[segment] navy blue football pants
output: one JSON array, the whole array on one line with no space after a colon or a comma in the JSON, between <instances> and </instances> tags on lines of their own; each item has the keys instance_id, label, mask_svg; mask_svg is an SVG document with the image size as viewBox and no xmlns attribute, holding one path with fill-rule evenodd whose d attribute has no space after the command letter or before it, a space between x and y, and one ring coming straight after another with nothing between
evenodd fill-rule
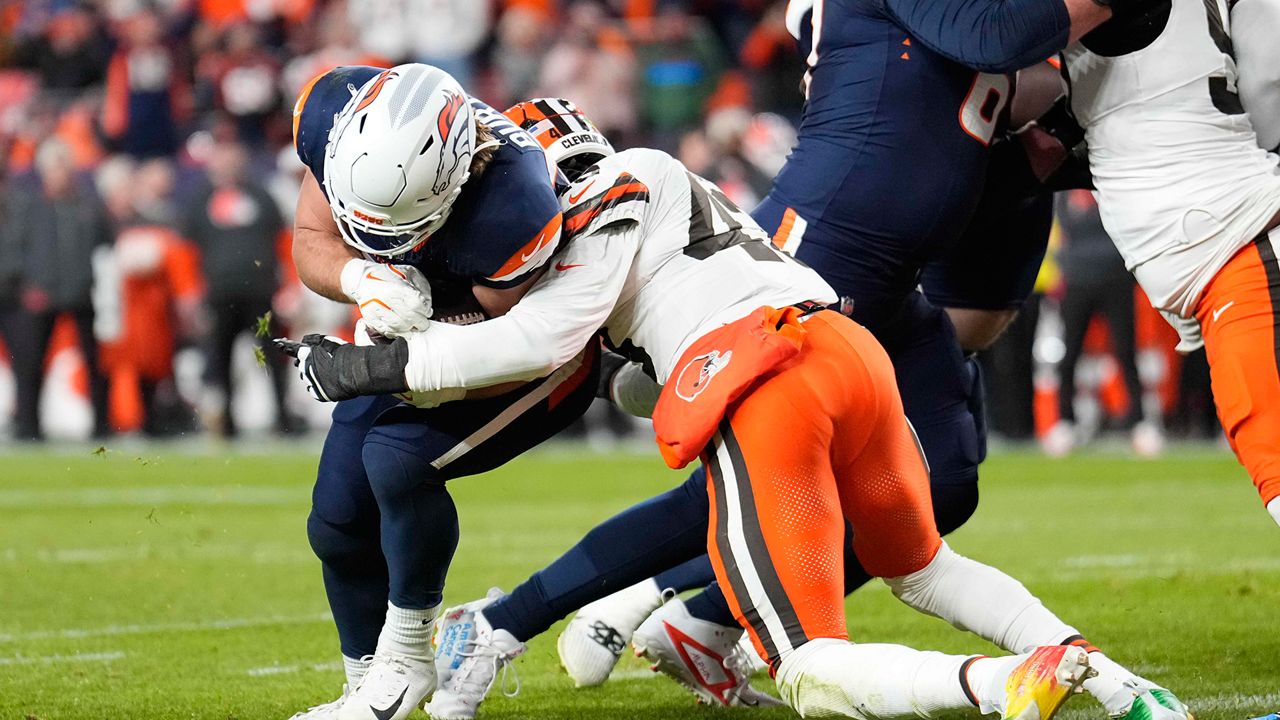
<instances>
[{"instance_id":1,"label":"navy blue football pants","mask_svg":"<svg viewBox=\"0 0 1280 720\"><path fill-rule=\"evenodd\" d=\"M458 542L458 514L445 484L448 480L490 471L553 436L578 419L594 399L598 371L594 348L576 370L568 368L495 398L452 402L432 409L417 409L390 397L368 397L337 403L320 460L307 529L311 546L322 563L324 583L344 655L355 658L374 653L389 601L402 608L425 609L441 603L446 573Z\"/></svg>"}]
</instances>

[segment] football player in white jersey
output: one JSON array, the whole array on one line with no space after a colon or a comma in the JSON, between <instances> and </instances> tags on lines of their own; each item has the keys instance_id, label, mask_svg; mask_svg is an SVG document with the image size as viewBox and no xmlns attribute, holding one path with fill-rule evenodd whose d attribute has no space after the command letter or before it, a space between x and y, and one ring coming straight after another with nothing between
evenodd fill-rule
<instances>
[{"instance_id":1,"label":"football player in white jersey","mask_svg":"<svg viewBox=\"0 0 1280 720\"><path fill-rule=\"evenodd\" d=\"M1215 400L1226 435L1274 518L1280 523L1280 266L1280 157L1263 149L1237 89L1245 87L1238 73L1226 0L1168 0L1137 19L1102 26L1063 53L1072 111L1083 128L1103 223L1154 306L1170 318L1183 336L1182 350L1203 344L1207 352ZM1280 127L1266 109L1275 88L1250 95L1272 143ZM1264 76L1277 70L1258 66L1261 57L1273 54L1251 38L1248 72ZM1259 14L1276 9L1273 0L1242 0ZM1267 28L1273 46L1276 27Z\"/></svg>"},{"instance_id":2,"label":"football player in white jersey","mask_svg":"<svg viewBox=\"0 0 1280 720\"><path fill-rule=\"evenodd\" d=\"M437 325L380 347L355 347L312 335L294 350L318 397L341 400L393 381L406 391L478 387L540 376L556 368L603 327L609 343L642 363L663 388L653 415L659 445L669 466L682 467L699 456L707 467L711 513L708 551L735 615L774 675L784 700L802 715L886 718L974 708L1012 718L1050 718L1080 684L1097 673L1090 662L1114 663L1070 641L1080 634L1053 615L1016 580L955 553L940 539L932 518L926 467L903 411L888 357L866 329L824 306L835 294L816 273L774 249L763 231L713 186L664 153L641 149L614 154L585 170L562 196L568 242L555 264L505 316L467 327ZM854 526L854 550L867 569L885 580L902 601L1019 654L997 658L953 656L892 645L848 643L844 620L842 551L845 519ZM480 602L447 613L439 627L442 648L454 659L429 710L436 718L471 718L500 667L524 649L516 637L487 625ZM384 367L390 357L403 369L387 377L369 378L369 368Z\"/></svg>"}]
</instances>

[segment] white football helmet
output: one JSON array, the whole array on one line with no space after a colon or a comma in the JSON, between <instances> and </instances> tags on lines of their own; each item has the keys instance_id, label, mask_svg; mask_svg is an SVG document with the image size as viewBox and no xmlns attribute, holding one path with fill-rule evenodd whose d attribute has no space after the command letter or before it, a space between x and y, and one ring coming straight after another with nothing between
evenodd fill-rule
<instances>
[{"instance_id":1,"label":"white football helmet","mask_svg":"<svg viewBox=\"0 0 1280 720\"><path fill-rule=\"evenodd\" d=\"M415 63L396 66L379 74L357 90L336 119L327 139L324 183L332 212L344 241L369 255L397 256L415 248L444 224L469 174L476 141L475 117L468 96L454 78L436 67Z\"/></svg>"}]
</instances>

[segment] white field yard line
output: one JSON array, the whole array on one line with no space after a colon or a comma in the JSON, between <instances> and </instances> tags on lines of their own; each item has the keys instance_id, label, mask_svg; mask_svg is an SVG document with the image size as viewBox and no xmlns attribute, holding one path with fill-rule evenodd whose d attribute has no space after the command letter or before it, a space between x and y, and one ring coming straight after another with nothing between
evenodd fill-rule
<instances>
[{"instance_id":1,"label":"white field yard line","mask_svg":"<svg viewBox=\"0 0 1280 720\"><path fill-rule=\"evenodd\" d=\"M344 669L343 663L338 661L322 662L323 663L287 665L274 665L248 669L244 673L251 677L265 677L277 675L298 673L304 671L325 672Z\"/></svg>"},{"instance_id":2,"label":"white field yard line","mask_svg":"<svg viewBox=\"0 0 1280 720\"><path fill-rule=\"evenodd\" d=\"M53 639L78 639L177 632L194 632L235 630L247 628L320 623L333 621L329 612L294 616L267 616L251 618L233 618L200 622L175 622L169 623L114 625L96 628L43 630L16 633L0 634L0 643Z\"/></svg>"},{"instance_id":3,"label":"white field yard line","mask_svg":"<svg viewBox=\"0 0 1280 720\"><path fill-rule=\"evenodd\" d=\"M1280 572L1280 558L1272 557L1233 558L1225 561L1213 558L1188 555L1150 555L1124 554L1110 555L1100 554L1068 557L1057 563L1019 571L1018 576L1023 579L1038 580L1046 579L1071 580L1118 575L1128 579L1145 579L1166 577L1182 573L1199 576L1218 576L1252 572L1267 573Z\"/></svg>"},{"instance_id":4,"label":"white field yard line","mask_svg":"<svg viewBox=\"0 0 1280 720\"><path fill-rule=\"evenodd\" d=\"M315 561L313 553L303 545L271 543L256 545L153 545L146 542L133 545L78 548L6 548L0 551L0 563L87 564L101 564L158 560L188 561L195 559L219 559L232 558L257 564L310 563Z\"/></svg>"},{"instance_id":5,"label":"white field yard line","mask_svg":"<svg viewBox=\"0 0 1280 720\"><path fill-rule=\"evenodd\" d=\"M0 657L0 666L63 663L92 662L113 662L124 658L126 654L122 651L109 651L105 652L45 655L41 656L25 656L20 654L9 657Z\"/></svg>"},{"instance_id":6,"label":"white field yard line","mask_svg":"<svg viewBox=\"0 0 1280 720\"><path fill-rule=\"evenodd\" d=\"M230 485L215 486L159 486L22 489L0 490L0 509L90 507L116 506L221 505L272 506L306 505L310 498L310 490L301 486L292 488Z\"/></svg>"},{"instance_id":7,"label":"white field yard line","mask_svg":"<svg viewBox=\"0 0 1280 720\"><path fill-rule=\"evenodd\" d=\"M1280 709L1280 693L1255 694L1225 693L1220 695L1192 698L1185 700L1190 710L1194 713L1207 711L1218 712L1256 712L1260 710L1267 712L1274 712Z\"/></svg>"}]
</instances>

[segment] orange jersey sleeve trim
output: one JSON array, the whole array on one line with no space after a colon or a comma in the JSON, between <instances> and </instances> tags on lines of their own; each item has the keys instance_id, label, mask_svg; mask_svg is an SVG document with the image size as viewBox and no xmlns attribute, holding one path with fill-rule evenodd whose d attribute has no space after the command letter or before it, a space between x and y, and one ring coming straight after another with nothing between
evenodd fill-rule
<instances>
[{"instance_id":1,"label":"orange jersey sleeve trim","mask_svg":"<svg viewBox=\"0 0 1280 720\"><path fill-rule=\"evenodd\" d=\"M292 117L292 123L293 139L295 150L297 149L297 141L300 122L305 105L308 98L317 82L330 71L327 70L314 77L305 84L300 92L294 107Z\"/></svg>"},{"instance_id":2,"label":"orange jersey sleeve trim","mask_svg":"<svg viewBox=\"0 0 1280 720\"><path fill-rule=\"evenodd\" d=\"M522 269L527 264L542 252L547 245L555 243L561 230L563 219L561 213L556 213L547 223L537 236L515 253L491 278L497 280L505 280Z\"/></svg>"}]
</instances>

